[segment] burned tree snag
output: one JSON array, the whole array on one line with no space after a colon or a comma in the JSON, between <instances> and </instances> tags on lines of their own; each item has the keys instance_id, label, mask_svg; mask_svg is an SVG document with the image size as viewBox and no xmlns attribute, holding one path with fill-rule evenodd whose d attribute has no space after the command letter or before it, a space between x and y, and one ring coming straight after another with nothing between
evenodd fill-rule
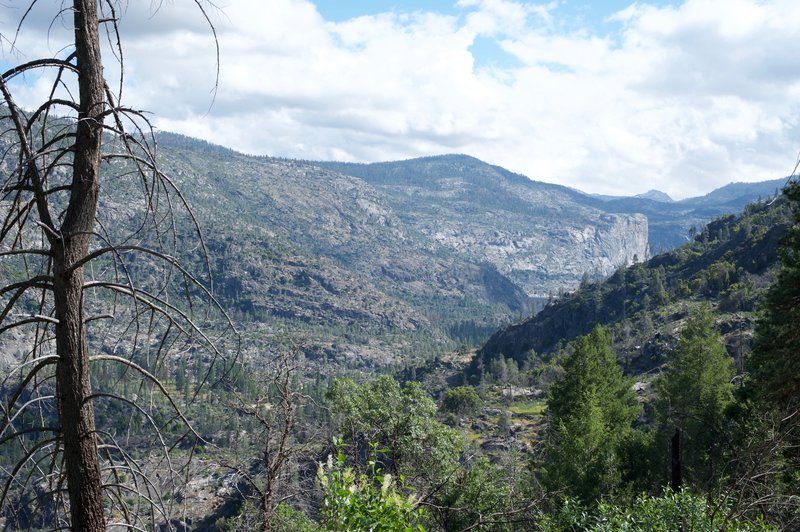
<instances>
[{"instance_id":1,"label":"burned tree snag","mask_svg":"<svg viewBox=\"0 0 800 532\"><path fill-rule=\"evenodd\" d=\"M679 428L676 428L674 434L671 439L671 489L675 492L680 491L682 480L681 446L681 432Z\"/></svg>"}]
</instances>

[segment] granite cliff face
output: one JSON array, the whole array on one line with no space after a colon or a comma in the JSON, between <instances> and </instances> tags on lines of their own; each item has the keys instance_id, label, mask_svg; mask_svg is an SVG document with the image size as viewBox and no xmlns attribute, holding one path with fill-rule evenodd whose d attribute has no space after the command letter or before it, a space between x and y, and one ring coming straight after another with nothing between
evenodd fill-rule
<instances>
[{"instance_id":1,"label":"granite cliff face","mask_svg":"<svg viewBox=\"0 0 800 532\"><path fill-rule=\"evenodd\" d=\"M761 198L773 198L786 182L785 178L773 180L754 183L731 183L702 196L675 201L662 192L652 190L644 194L631 197L592 196L584 198L584 202L606 212L634 212L644 214L648 219L648 236L650 251L654 255L671 250L690 241L690 232L693 227L698 233L709 221L724 215L741 213L745 206Z\"/></svg>"},{"instance_id":2,"label":"granite cliff face","mask_svg":"<svg viewBox=\"0 0 800 532\"><path fill-rule=\"evenodd\" d=\"M533 311L531 296L542 298L577 286L587 273L591 278L605 277L620 266L648 256L648 218L634 212L615 212L604 202L568 188L536 182L466 156L445 156L370 165L310 163L244 155L180 135L159 135L161 166L186 195L204 232L213 263L216 292L245 335L246 349L255 356L264 345L298 346L320 365L370 366L407 363L452 348ZM109 228L136 217L127 195L138 193L117 184L103 196L100 214Z\"/></svg>"},{"instance_id":3,"label":"granite cliff face","mask_svg":"<svg viewBox=\"0 0 800 532\"><path fill-rule=\"evenodd\" d=\"M554 270L581 276L581 266L586 265L592 267L583 269L584 272L591 272L595 278L608 276L620 266L647 259L649 254L648 241L648 218L641 214L602 214L595 225L589 225L578 231L571 231L576 245L566 257L553 257ZM582 256L577 255L582 250Z\"/></svg>"},{"instance_id":4,"label":"granite cliff face","mask_svg":"<svg viewBox=\"0 0 800 532\"><path fill-rule=\"evenodd\" d=\"M522 364L532 352L547 361L566 342L588 333L599 323L608 329L625 370L634 375L649 372L664 364L677 343L680 331L691 308L709 304L715 315L715 324L731 357L739 362L748 354L758 305L775 274L782 242L792 225L792 215L784 197L773 201L753 203L739 216L727 215L709 223L690 243L618 271L602 282L586 283L574 292L551 302L537 315L499 330L486 341L471 365L475 374L481 362L486 365L497 356L512 357Z\"/></svg>"},{"instance_id":5,"label":"granite cliff face","mask_svg":"<svg viewBox=\"0 0 800 532\"><path fill-rule=\"evenodd\" d=\"M524 216L507 215L503 218L488 212L484 218L497 220L495 228L477 220L472 223L447 220L424 226L422 231L441 244L466 255L490 262L525 290L529 296L545 297L562 289L572 289L586 272L593 278L607 277L618 267L647 256L647 218L642 215L603 214L590 220L558 222L566 217L555 215L550 223L544 220L526 220Z\"/></svg>"},{"instance_id":6,"label":"granite cliff face","mask_svg":"<svg viewBox=\"0 0 800 532\"><path fill-rule=\"evenodd\" d=\"M648 219L641 214L609 213L580 202L581 195L564 187L538 183L467 156L456 155L369 165L322 163L326 167L361 177L384 193L400 219L408 226L443 247L474 260L489 262L531 296L544 297L576 286L586 272L593 278L606 277L621 265L648 258Z\"/></svg>"}]
</instances>

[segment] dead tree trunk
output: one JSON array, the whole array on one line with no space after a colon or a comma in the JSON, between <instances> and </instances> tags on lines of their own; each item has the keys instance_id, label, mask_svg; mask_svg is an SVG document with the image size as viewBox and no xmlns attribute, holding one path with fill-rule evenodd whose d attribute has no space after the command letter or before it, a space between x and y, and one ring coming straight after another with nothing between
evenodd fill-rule
<instances>
[{"instance_id":1,"label":"dead tree trunk","mask_svg":"<svg viewBox=\"0 0 800 532\"><path fill-rule=\"evenodd\" d=\"M73 530L100 531L105 530L101 476L96 443L94 411L90 400L91 390L88 347L84 324L83 285L83 267L70 268L87 255L94 225L98 197L100 170L102 126L105 103L96 0L74 0L75 50L79 79L79 111L72 168L73 172L69 202L58 234L49 235L53 255L53 288L56 319L56 350L59 357L56 374L59 419L63 435L64 454Z\"/></svg>"},{"instance_id":2,"label":"dead tree trunk","mask_svg":"<svg viewBox=\"0 0 800 532\"><path fill-rule=\"evenodd\" d=\"M671 441L671 489L675 492L680 491L682 483L682 472L681 449L681 431L677 427Z\"/></svg>"},{"instance_id":3,"label":"dead tree trunk","mask_svg":"<svg viewBox=\"0 0 800 532\"><path fill-rule=\"evenodd\" d=\"M158 377L179 337L195 336L201 352L211 352L210 366L229 363L215 344L231 332L236 343L231 361L238 357L238 333L209 288L211 268L198 223L183 195L158 168L152 129L142 113L123 106L104 81L100 35L113 51L121 71L123 67L116 1L73 0L55 16L62 23L71 10L73 30L59 53L67 49L66 58L41 58L26 62L0 74L0 94L4 102L0 114L9 143L0 159L18 162L0 177L0 258L14 271L24 272L25 281L0 283L0 333L14 329L30 331L33 345L6 378L0 377L0 385L19 382L19 388L0 409L0 445L13 445L22 456L12 468L0 470L0 513L9 516L8 526L24 526L31 514L52 526L90 532L106 530L106 520L118 517L139 531L170 519L162 494L118 444L114 432L95 425L95 408L100 400L123 404L150 420L159 439L163 436L148 409L116 393L112 385L92 388L89 365L122 364L141 384L161 393L193 435L197 435ZM98 214L101 166L104 171L127 168L112 177L142 182L142 197L131 198L131 212L143 211L143 222L111 228ZM176 207L185 209L193 225L209 278L207 285L178 262L180 238L174 222ZM42 73L51 86L49 98L31 113L17 106L9 82L28 72ZM103 318L107 331L137 331L122 355L103 353L104 341L87 332L90 321ZM159 336L152 360L155 373L133 361L136 350ZM138 277L128 266L132 254L147 263L147 273ZM202 316L202 324L217 323L219 332L212 338L202 332L196 316ZM189 300L185 307L171 302L173 292ZM38 2L29 0L20 27ZM173 449L161 442L165 457ZM58 422L52 418L54 398ZM205 17L202 2L194 2ZM134 122L132 135L125 128ZM170 476L177 472L169 465Z\"/></svg>"}]
</instances>

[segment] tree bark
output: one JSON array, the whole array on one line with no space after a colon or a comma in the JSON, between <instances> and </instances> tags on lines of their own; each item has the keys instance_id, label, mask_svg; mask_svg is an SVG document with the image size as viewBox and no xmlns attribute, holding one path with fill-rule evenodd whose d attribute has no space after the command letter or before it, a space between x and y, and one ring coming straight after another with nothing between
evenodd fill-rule
<instances>
[{"instance_id":1,"label":"tree bark","mask_svg":"<svg viewBox=\"0 0 800 532\"><path fill-rule=\"evenodd\" d=\"M87 398L91 395L88 346L84 325L83 289L84 277L83 267L70 271L70 267L87 254L94 225L98 197L103 113L105 109L104 81L101 62L97 7L95 0L74 0L75 50L79 75L79 113L76 135L70 198L58 236L52 236L55 314L58 321L56 328L56 347L59 358L56 371L59 415L63 435L64 459L67 477L72 529L84 531L105 531L101 474L96 444L95 423L93 406Z\"/></svg>"},{"instance_id":2,"label":"tree bark","mask_svg":"<svg viewBox=\"0 0 800 532\"><path fill-rule=\"evenodd\" d=\"M673 492L679 492L682 484L682 472L681 449L681 431L677 427L671 441L671 480L670 484Z\"/></svg>"}]
</instances>

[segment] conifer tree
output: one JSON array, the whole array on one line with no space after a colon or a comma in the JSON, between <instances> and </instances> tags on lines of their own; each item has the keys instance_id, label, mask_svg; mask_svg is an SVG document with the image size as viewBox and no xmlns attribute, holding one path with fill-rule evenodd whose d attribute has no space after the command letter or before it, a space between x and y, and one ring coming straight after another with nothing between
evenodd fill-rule
<instances>
[{"instance_id":1,"label":"conifer tree","mask_svg":"<svg viewBox=\"0 0 800 532\"><path fill-rule=\"evenodd\" d=\"M563 364L564 377L552 386L548 400L548 414L549 432L546 444L542 479L546 488L590 502L614 491L620 484L620 445L631 430L631 424L639 415L639 407L629 382L624 377L614 354L610 349L610 339L608 334L599 324L589 335L578 338L573 344L573 351Z\"/></svg>"},{"instance_id":2,"label":"conifer tree","mask_svg":"<svg viewBox=\"0 0 800 532\"><path fill-rule=\"evenodd\" d=\"M754 387L757 393L782 410L796 410L800 405L800 182L791 182L784 191L784 195L791 201L794 211L794 224L784 240L781 258L782 266L777 279L768 292L762 308L762 313L756 327L755 345L751 362L751 367Z\"/></svg>"},{"instance_id":3,"label":"conifer tree","mask_svg":"<svg viewBox=\"0 0 800 532\"><path fill-rule=\"evenodd\" d=\"M735 485L743 508L750 510L755 508L771 522L779 525L781 529L797 529L800 524L800 502L797 497L800 484L800 183L794 181L784 189L784 196L789 200L794 216L794 222L782 243L781 266L776 282L771 286L761 306L750 365L750 378L744 391L739 418L741 425L738 444L741 451L736 462Z\"/></svg>"},{"instance_id":4,"label":"conifer tree","mask_svg":"<svg viewBox=\"0 0 800 532\"><path fill-rule=\"evenodd\" d=\"M685 480L697 487L709 488L716 479L722 465L726 425L725 410L733 399L733 387L731 381L735 373L733 360L726 354L719 335L714 326L714 318L708 306L704 305L691 313L682 333L677 347L663 372L655 382L657 439L665 456L669 456L669 444L677 428L680 432L682 460Z\"/></svg>"}]
</instances>

